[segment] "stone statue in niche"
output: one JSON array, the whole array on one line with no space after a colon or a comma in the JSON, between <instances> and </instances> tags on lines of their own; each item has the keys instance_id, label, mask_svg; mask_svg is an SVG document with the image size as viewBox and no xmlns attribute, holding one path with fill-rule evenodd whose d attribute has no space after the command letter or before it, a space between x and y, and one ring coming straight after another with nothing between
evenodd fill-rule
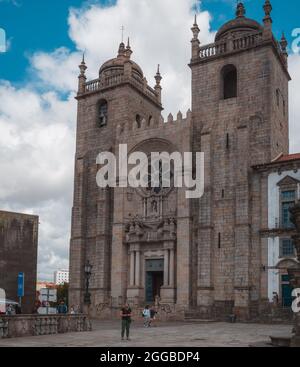
<instances>
[{"instance_id":1,"label":"stone statue in niche","mask_svg":"<svg viewBox=\"0 0 300 367\"><path fill-rule=\"evenodd\" d=\"M157 201L155 200L153 200L151 204L151 209L152 213L157 213L158 209L157 205Z\"/></svg>"}]
</instances>

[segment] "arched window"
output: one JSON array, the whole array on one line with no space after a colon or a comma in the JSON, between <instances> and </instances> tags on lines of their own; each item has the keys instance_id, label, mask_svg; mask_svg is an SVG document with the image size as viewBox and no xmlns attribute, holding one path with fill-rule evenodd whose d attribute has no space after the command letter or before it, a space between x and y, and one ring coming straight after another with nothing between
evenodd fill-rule
<instances>
[{"instance_id":1,"label":"arched window","mask_svg":"<svg viewBox=\"0 0 300 367\"><path fill-rule=\"evenodd\" d=\"M99 127L102 127L107 125L108 115L108 105L106 100L101 100L98 105L98 121Z\"/></svg>"},{"instance_id":2,"label":"arched window","mask_svg":"<svg viewBox=\"0 0 300 367\"><path fill-rule=\"evenodd\" d=\"M141 117L138 113L136 116L136 121L138 129L139 128L141 127Z\"/></svg>"},{"instance_id":3,"label":"arched window","mask_svg":"<svg viewBox=\"0 0 300 367\"><path fill-rule=\"evenodd\" d=\"M227 66L223 67L221 75L222 75L223 89L223 99L236 98L237 96L237 70L235 66L233 65L225 65Z\"/></svg>"}]
</instances>

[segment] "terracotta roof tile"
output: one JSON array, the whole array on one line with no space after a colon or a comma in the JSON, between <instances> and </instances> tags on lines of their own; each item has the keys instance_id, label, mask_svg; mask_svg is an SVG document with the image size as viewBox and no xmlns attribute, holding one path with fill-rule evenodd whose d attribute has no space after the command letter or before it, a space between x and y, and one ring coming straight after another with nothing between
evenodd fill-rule
<instances>
[{"instance_id":1,"label":"terracotta roof tile","mask_svg":"<svg viewBox=\"0 0 300 367\"><path fill-rule=\"evenodd\" d=\"M283 155L279 157L279 158L274 161L275 162L283 162L288 161L297 160L299 159L300 161L300 153L294 153L296 154Z\"/></svg>"}]
</instances>

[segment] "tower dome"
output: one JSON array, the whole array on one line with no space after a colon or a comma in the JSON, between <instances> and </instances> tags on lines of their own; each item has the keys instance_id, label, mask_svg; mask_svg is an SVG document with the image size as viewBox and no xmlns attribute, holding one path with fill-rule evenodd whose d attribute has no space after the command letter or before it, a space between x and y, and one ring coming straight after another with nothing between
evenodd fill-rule
<instances>
[{"instance_id":1,"label":"tower dome","mask_svg":"<svg viewBox=\"0 0 300 367\"><path fill-rule=\"evenodd\" d=\"M238 3L236 13L236 18L227 22L220 28L215 37L215 41L219 41L224 38L226 38L230 34L236 35L240 35L244 33L250 33L250 32L263 30L263 27L256 21L252 19L246 18L245 15L246 11L243 3Z\"/></svg>"},{"instance_id":2,"label":"tower dome","mask_svg":"<svg viewBox=\"0 0 300 367\"><path fill-rule=\"evenodd\" d=\"M114 75L124 74L124 67L126 63L130 63L132 68L132 75L143 80L143 76L144 78L143 72L140 66L136 63L130 59L132 52L130 45L128 40L127 48L123 42L120 44L117 57L109 60L104 63L101 67L99 71L99 77L101 78L102 76L106 77Z\"/></svg>"}]
</instances>

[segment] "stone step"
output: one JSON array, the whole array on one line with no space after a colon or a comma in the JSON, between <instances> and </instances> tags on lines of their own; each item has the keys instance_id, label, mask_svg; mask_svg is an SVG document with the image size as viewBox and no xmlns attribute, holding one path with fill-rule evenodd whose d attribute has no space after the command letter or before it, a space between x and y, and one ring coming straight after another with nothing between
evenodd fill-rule
<instances>
[{"instance_id":1,"label":"stone step","mask_svg":"<svg viewBox=\"0 0 300 367\"><path fill-rule=\"evenodd\" d=\"M271 343L263 342L264 341L255 343L249 345L249 347L258 348L270 348L270 347L274 348L274 347Z\"/></svg>"},{"instance_id":2,"label":"stone step","mask_svg":"<svg viewBox=\"0 0 300 367\"><path fill-rule=\"evenodd\" d=\"M190 317L185 317L184 321L186 322L193 323L210 323L217 322L217 320L211 319L194 318Z\"/></svg>"},{"instance_id":3,"label":"stone step","mask_svg":"<svg viewBox=\"0 0 300 367\"><path fill-rule=\"evenodd\" d=\"M279 347L290 347L291 341L291 336L270 336L272 346Z\"/></svg>"}]
</instances>

